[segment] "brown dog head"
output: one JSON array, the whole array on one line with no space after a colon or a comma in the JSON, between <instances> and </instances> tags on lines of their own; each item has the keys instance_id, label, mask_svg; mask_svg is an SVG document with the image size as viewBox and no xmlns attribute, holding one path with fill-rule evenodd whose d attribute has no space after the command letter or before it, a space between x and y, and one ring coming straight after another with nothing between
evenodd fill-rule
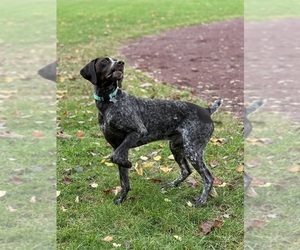
<instances>
[{"instance_id":1,"label":"brown dog head","mask_svg":"<svg viewBox=\"0 0 300 250\"><path fill-rule=\"evenodd\" d=\"M124 72L124 67L125 63L123 61L119 61L113 58L96 58L89 63L83 68L81 69L80 73L85 79L89 81L100 89L104 92L108 91L115 87L122 87L122 84Z\"/></svg>"}]
</instances>

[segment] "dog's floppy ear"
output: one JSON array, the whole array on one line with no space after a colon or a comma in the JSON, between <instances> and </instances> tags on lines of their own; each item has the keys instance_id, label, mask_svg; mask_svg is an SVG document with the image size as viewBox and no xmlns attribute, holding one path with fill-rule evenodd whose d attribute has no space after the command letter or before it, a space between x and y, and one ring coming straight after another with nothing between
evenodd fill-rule
<instances>
[{"instance_id":1,"label":"dog's floppy ear","mask_svg":"<svg viewBox=\"0 0 300 250\"><path fill-rule=\"evenodd\" d=\"M97 83L97 76L95 68L95 64L97 60L98 59L94 59L83 68L81 69L80 73L85 79L89 81L93 84L96 85Z\"/></svg>"}]
</instances>

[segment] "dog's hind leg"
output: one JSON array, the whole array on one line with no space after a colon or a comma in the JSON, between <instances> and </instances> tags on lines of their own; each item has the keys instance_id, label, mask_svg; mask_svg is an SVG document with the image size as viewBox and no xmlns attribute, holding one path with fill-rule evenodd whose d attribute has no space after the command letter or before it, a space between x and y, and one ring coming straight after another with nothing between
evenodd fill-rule
<instances>
[{"instance_id":1,"label":"dog's hind leg","mask_svg":"<svg viewBox=\"0 0 300 250\"><path fill-rule=\"evenodd\" d=\"M176 179L167 185L169 187L173 187L177 186L183 181L191 174L191 170L188 163L187 159L185 158L183 145L182 143L182 139L180 138L181 143L179 143L174 140L170 141L170 149L173 155L175 160L179 166L181 171L180 174L177 179Z\"/></svg>"},{"instance_id":2,"label":"dog's hind leg","mask_svg":"<svg viewBox=\"0 0 300 250\"><path fill-rule=\"evenodd\" d=\"M120 196L113 202L118 205L122 203L122 202L126 200L127 195L131 188L130 189L130 184L128 172L128 168L126 168L119 166L119 171L121 187L121 191Z\"/></svg>"}]
</instances>

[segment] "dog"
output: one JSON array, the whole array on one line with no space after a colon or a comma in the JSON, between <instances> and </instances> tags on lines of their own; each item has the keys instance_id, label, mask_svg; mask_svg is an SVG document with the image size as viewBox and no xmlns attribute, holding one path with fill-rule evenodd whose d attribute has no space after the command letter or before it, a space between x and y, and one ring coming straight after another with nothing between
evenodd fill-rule
<instances>
[{"instance_id":1,"label":"dog","mask_svg":"<svg viewBox=\"0 0 300 250\"><path fill-rule=\"evenodd\" d=\"M257 99L257 100L252 101L249 106L245 108L244 113L244 139L246 139L250 134L253 128L251 123L249 119L248 120L248 116L258 110L265 102L265 101L261 99ZM244 191L246 192L248 189L251 183L253 178L246 172L244 172Z\"/></svg>"},{"instance_id":2,"label":"dog","mask_svg":"<svg viewBox=\"0 0 300 250\"><path fill-rule=\"evenodd\" d=\"M167 186L177 186L188 177L191 173L188 160L201 176L204 184L204 188L201 197L195 201L195 206L200 206L206 202L213 184L214 178L206 166L203 157L204 150L214 130L214 125L210 116L218 110L222 103L221 99L216 100L210 108L204 108L188 102L138 98L125 92L121 89L123 81L125 62L112 58L96 58L83 67L80 72L81 76L90 82L94 85L94 97L96 106L98 110L98 116L100 127L108 143L113 147L114 151L111 157L111 161L118 165L121 185L121 190L120 195L115 201L116 204L120 204L125 200L130 189L130 185L128 171L132 164L128 159L129 149L143 145L154 141L163 140L169 140L169 145L175 160L179 166L181 171L180 176Z\"/></svg>"}]
</instances>

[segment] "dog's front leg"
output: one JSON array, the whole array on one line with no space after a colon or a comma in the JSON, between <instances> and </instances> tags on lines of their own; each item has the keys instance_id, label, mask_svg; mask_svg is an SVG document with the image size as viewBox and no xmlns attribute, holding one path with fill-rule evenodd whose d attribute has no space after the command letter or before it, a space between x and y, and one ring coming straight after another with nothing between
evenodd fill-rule
<instances>
[{"instance_id":1,"label":"dog's front leg","mask_svg":"<svg viewBox=\"0 0 300 250\"><path fill-rule=\"evenodd\" d=\"M133 132L129 133L123 141L115 150L112 156L111 157L111 161L116 164L125 168L131 168L132 166L131 162L128 159L128 153L130 148L136 145L138 140L147 132L144 132L148 130L144 129L142 133L140 129L138 132Z\"/></svg>"},{"instance_id":2,"label":"dog's front leg","mask_svg":"<svg viewBox=\"0 0 300 250\"><path fill-rule=\"evenodd\" d=\"M121 187L121 191L120 196L113 202L118 205L122 203L122 202L126 200L127 195L131 188L130 189L130 185L128 173L128 168L124 168L120 166L119 167L119 171Z\"/></svg>"}]
</instances>

